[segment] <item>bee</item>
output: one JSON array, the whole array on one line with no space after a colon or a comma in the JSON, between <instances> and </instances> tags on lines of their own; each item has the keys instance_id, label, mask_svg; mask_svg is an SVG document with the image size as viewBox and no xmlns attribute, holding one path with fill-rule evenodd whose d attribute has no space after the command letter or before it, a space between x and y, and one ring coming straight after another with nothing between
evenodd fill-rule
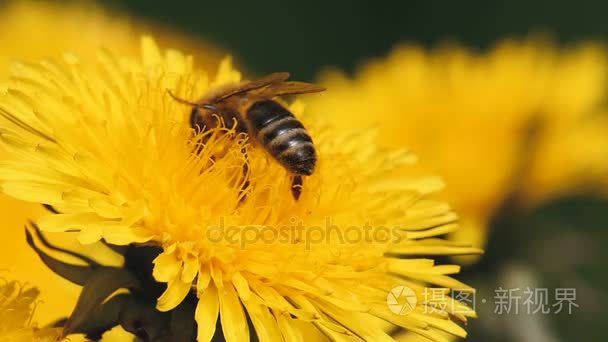
<instances>
[{"instance_id":1,"label":"bee","mask_svg":"<svg viewBox=\"0 0 608 342\"><path fill-rule=\"evenodd\" d=\"M294 200L298 200L301 194L303 183L303 177L312 175L315 169L317 158L315 147L311 137L301 122L284 106L275 100L276 97L291 95L320 92L326 88L304 82L288 81L289 73L285 72L276 72L252 81L245 81L235 85L224 86L214 90L196 102L192 102L178 98L170 92L169 93L175 100L193 106L190 116L190 124L193 129L202 130L217 127L221 121L236 124L235 128L238 133L245 133L255 145L262 146L269 155L293 175L291 189Z\"/></svg>"}]
</instances>

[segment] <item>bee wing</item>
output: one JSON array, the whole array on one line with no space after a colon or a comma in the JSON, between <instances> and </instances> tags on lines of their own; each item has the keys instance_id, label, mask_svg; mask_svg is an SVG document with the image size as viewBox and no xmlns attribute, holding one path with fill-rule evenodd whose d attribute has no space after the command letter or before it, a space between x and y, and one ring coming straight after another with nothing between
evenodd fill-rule
<instances>
[{"instance_id":1,"label":"bee wing","mask_svg":"<svg viewBox=\"0 0 608 342\"><path fill-rule=\"evenodd\" d=\"M227 92L219 96L212 101L214 102L218 102L226 99L233 96L247 92L265 87L275 83L279 83L284 81L289 78L289 72L277 72L265 76L259 79L251 81L247 81L243 82L234 88Z\"/></svg>"},{"instance_id":2,"label":"bee wing","mask_svg":"<svg viewBox=\"0 0 608 342\"><path fill-rule=\"evenodd\" d=\"M265 88L259 91L258 95L262 97L269 97L289 95L311 93L320 92L326 90L326 88L316 85L308 83L302 82L291 81L289 82L284 82L274 83L269 85Z\"/></svg>"}]
</instances>

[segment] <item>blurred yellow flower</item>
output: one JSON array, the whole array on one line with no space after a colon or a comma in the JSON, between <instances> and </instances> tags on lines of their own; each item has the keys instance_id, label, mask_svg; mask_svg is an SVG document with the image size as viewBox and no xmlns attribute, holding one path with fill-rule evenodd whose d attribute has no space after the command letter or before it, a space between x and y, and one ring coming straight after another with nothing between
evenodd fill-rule
<instances>
[{"instance_id":1,"label":"blurred yellow flower","mask_svg":"<svg viewBox=\"0 0 608 342\"><path fill-rule=\"evenodd\" d=\"M0 205L3 215L3 246L0 252L0 269L5 271L17 280L32 284L40 284L43 291L39 299L46 304L38 307L35 313L35 320L44 325L67 316L71 310L77 298L78 288L70 283L60 278L48 269L44 265L28 245L25 238L24 225L31 219L35 219L44 212L40 204L27 203L16 200L3 195L0 199ZM58 237L62 244L68 237ZM58 234L51 234L54 241Z\"/></svg>"},{"instance_id":2,"label":"blurred yellow flower","mask_svg":"<svg viewBox=\"0 0 608 342\"><path fill-rule=\"evenodd\" d=\"M94 57L100 46L112 46L113 50L128 56L137 56L139 52L139 39L142 34L154 34L161 44L193 52L198 64L204 66L215 65L223 54L216 48L185 35L177 33L157 23L147 22L141 19L133 20L125 15L104 9L93 2L58 2L23 0L10 0L0 3L0 42L0 77L8 77L8 66L15 60L27 60L53 57L65 52L74 52L84 57Z\"/></svg>"},{"instance_id":3,"label":"blurred yellow flower","mask_svg":"<svg viewBox=\"0 0 608 342\"><path fill-rule=\"evenodd\" d=\"M579 119L569 119L558 121L544 127L538 138L534 147L530 152L531 156L527 171L522 176L520 189L522 198L527 205L535 205L566 194L580 195L585 194L591 194L606 195L608 188L608 159L606 153L608 149L608 111L603 107L600 111Z\"/></svg>"},{"instance_id":4,"label":"blurred yellow flower","mask_svg":"<svg viewBox=\"0 0 608 342\"><path fill-rule=\"evenodd\" d=\"M445 198L461 216L462 228L455 237L484 246L489 221L508 196L517 191L522 206L534 206L551 195L577 190L581 182L605 181L608 171L608 158L604 158L608 145L606 118L596 114L605 101L607 62L605 52L601 47L591 44L561 50L541 39L521 42L507 40L499 44L489 53L479 54L454 45L431 51L411 46L400 46L388 58L368 63L352 80L334 70L322 75L320 83L330 90L322 96L312 98L309 104L310 111L327 113L328 120L337 126L347 128L376 126L378 130L381 144L386 147L407 147L420 156L425 169L443 177L447 184Z\"/></svg>"},{"instance_id":5,"label":"blurred yellow flower","mask_svg":"<svg viewBox=\"0 0 608 342\"><path fill-rule=\"evenodd\" d=\"M0 164L2 191L22 200L53 205L61 214L43 216L37 221L42 229L51 232L77 231L79 241L86 244L102 240L115 244L146 243L162 247L162 253L155 259L153 277L169 286L158 300L157 309L166 312L177 307L193 291L197 296L198 341L212 340L218 318L227 341L249 341L248 316L260 340L309 339L311 328L333 339L356 336L369 341L392 340L375 321L381 319L434 340L444 341L440 331L463 337L467 334L453 319L464 321L476 313L449 297L449 290L469 288L449 275L459 272L458 266L437 264L419 256L479 253L478 249L441 240L440 235L457 230L456 217L445 203L426 198L441 185L433 177L417 178L395 175L399 169L412 167L415 157L400 149L383 150L376 147L374 132L319 126L322 113L302 114L302 103L289 105L309 129L317 146L320 161L314 175L306 178L301 198L295 202L290 191L290 175L259 148L250 148L247 159L242 152L249 142L229 127L210 129L194 135L188 119L191 108L172 99L167 90L182 98L194 100L215 87L240 82L241 75L226 58L213 78L193 66L192 58L174 50L160 51L151 39L143 39L142 60L101 53L95 62L69 54L62 61L15 65L5 96L0 99L0 115L4 118L0 138L12 157ZM392 313L386 297L398 286L410 288L418 303L405 315ZM438 307L423 295L427 286L439 286L435 294L449 305ZM243 164L249 163L248 185L244 191Z\"/></svg>"},{"instance_id":6,"label":"blurred yellow flower","mask_svg":"<svg viewBox=\"0 0 608 342\"><path fill-rule=\"evenodd\" d=\"M38 304L38 300L39 291L35 288L24 285L15 281L8 281L4 279L0 279L0 341L5 342L57 341L60 335L60 329L52 328L39 328L33 321L33 313Z\"/></svg>"}]
</instances>

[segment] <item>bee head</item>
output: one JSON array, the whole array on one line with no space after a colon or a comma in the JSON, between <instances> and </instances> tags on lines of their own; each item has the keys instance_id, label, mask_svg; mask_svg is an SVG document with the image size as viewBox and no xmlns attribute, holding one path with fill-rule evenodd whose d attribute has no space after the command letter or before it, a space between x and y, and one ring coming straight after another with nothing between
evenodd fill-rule
<instances>
[{"instance_id":1,"label":"bee head","mask_svg":"<svg viewBox=\"0 0 608 342\"><path fill-rule=\"evenodd\" d=\"M190 117L190 124L193 129L200 131L207 129L214 128L219 126L221 122L220 115L217 108L214 106L206 104L201 105L197 105L193 107Z\"/></svg>"}]
</instances>

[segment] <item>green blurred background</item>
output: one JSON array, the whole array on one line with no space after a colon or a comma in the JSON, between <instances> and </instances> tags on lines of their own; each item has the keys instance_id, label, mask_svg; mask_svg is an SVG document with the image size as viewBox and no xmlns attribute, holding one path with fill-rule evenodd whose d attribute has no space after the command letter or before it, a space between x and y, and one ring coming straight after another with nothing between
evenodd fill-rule
<instances>
[{"instance_id":1,"label":"green blurred background","mask_svg":"<svg viewBox=\"0 0 608 342\"><path fill-rule=\"evenodd\" d=\"M233 53L253 71L261 74L281 70L289 70L298 79L311 79L321 67L329 65L351 70L367 59L377 56L384 56L398 42L416 42L431 46L441 42L453 40L477 47L487 47L503 36L523 37L532 32L549 32L562 42L608 36L606 21L608 2L588 0L574 2L565 0L549 1L431 1L322 1L318 0L296 1L269 0L263 1L217 1L107 0L101 1L115 8L162 22L188 33L194 33Z\"/></svg>"},{"instance_id":2,"label":"green blurred background","mask_svg":"<svg viewBox=\"0 0 608 342\"><path fill-rule=\"evenodd\" d=\"M312 80L323 67L334 66L350 72L370 58L385 56L398 42L412 42L431 47L444 42L454 41L482 50L505 37L526 37L532 33L548 34L561 44L592 39L600 41L608 37L608 2L604 1L413 1L234 1L212 1L104 0L105 4L115 9L163 23L188 34L194 34L230 52L250 71L260 74L281 70L291 71L295 79ZM602 242L608 241L606 230L608 202L590 197L562 198L530 212L511 213L507 210L494 220L487 253L481 263L465 270L463 278L479 289L478 308L481 318L469 323L470 341L603 341L606 335L602 323L608 319L606 291L608 280L603 262L607 256ZM535 287L578 287L580 310L571 315L564 314L527 317L523 315L498 316L493 311L494 288L521 286ZM576 248L592 252L575 255ZM490 303L481 306L482 296Z\"/></svg>"}]
</instances>

